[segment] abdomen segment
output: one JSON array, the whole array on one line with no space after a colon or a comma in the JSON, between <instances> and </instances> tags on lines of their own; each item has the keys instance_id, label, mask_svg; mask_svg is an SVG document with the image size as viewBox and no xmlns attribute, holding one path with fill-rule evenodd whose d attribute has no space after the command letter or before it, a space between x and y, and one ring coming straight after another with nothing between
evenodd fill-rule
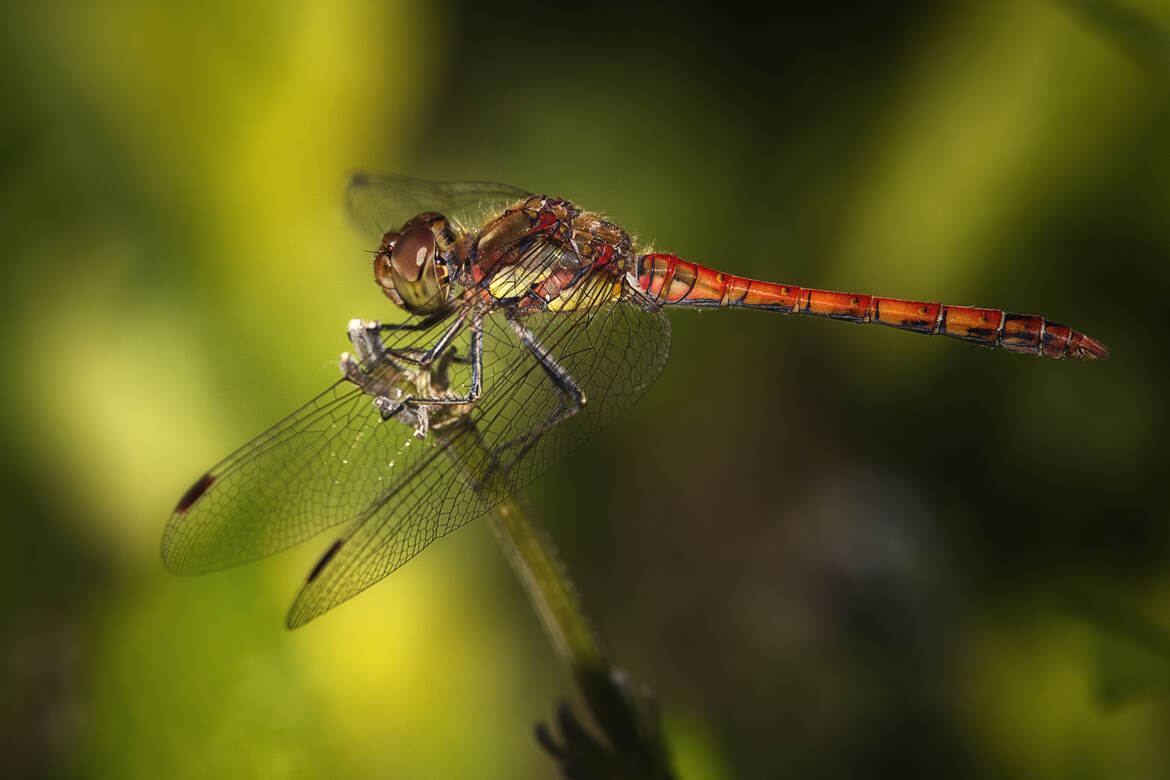
<instances>
[{"instance_id":1,"label":"abdomen segment","mask_svg":"<svg viewBox=\"0 0 1170 780\"><path fill-rule=\"evenodd\" d=\"M1009 313L1001 310L948 305L819 290L753 280L720 272L667 254L649 254L640 258L638 265L638 285L660 304L679 306L713 306L755 308L794 314L809 314L860 323L875 323L930 335L939 334L971 342L1021 353L1057 358L1092 359L1108 357L1108 348L1095 340L1066 326L1038 316Z\"/></svg>"}]
</instances>

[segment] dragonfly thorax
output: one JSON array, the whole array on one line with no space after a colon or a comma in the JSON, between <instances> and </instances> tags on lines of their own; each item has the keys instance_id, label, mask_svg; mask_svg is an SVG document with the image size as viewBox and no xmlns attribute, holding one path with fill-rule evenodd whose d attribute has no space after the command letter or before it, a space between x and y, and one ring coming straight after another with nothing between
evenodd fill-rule
<instances>
[{"instance_id":1,"label":"dragonfly thorax","mask_svg":"<svg viewBox=\"0 0 1170 780\"><path fill-rule=\"evenodd\" d=\"M397 305L414 314L431 314L447 305L450 288L450 279L442 251L454 241L446 219L440 214L429 212L417 216L406 222L400 230L385 233L374 259L374 274L385 295Z\"/></svg>"}]
</instances>

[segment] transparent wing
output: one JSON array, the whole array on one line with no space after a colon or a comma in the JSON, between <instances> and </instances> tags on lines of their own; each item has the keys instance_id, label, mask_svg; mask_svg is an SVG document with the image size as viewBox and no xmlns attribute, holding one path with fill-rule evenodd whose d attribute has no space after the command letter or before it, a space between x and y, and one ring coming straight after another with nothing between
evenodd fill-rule
<instances>
[{"instance_id":1,"label":"transparent wing","mask_svg":"<svg viewBox=\"0 0 1170 780\"><path fill-rule=\"evenodd\" d=\"M175 573L195 574L243 563L286 549L326 529L353 519L410 473L414 462L425 454L414 440L413 428L393 421L383 423L371 397L343 379L227 458L197 480L180 501L167 523L162 542L163 562Z\"/></svg>"},{"instance_id":2,"label":"transparent wing","mask_svg":"<svg viewBox=\"0 0 1170 780\"><path fill-rule=\"evenodd\" d=\"M489 217L502 213L506 208L528 198L530 193L512 186L487 182L436 182L394 174L377 175L357 172L347 186L345 201L347 212L360 229L378 239L388 230L397 229L408 219L420 213L431 211L442 213L462 231L474 231L483 225Z\"/></svg>"},{"instance_id":3,"label":"transparent wing","mask_svg":"<svg viewBox=\"0 0 1170 780\"><path fill-rule=\"evenodd\" d=\"M458 423L427 438L427 457L412 462L413 471L366 509L331 548L310 575L288 615L288 627L297 627L384 578L437 538L471 521L538 476L560 457L625 411L659 375L669 354L669 325L664 315L625 301L605 303L571 312L533 314L520 320L588 399L573 414L574 402L550 377L532 351L524 345L502 310L490 313L484 324L485 355L482 397ZM606 300L613 282L601 277L581 281L582 296ZM556 250L545 249L546 261L553 262Z\"/></svg>"},{"instance_id":4,"label":"transparent wing","mask_svg":"<svg viewBox=\"0 0 1170 780\"><path fill-rule=\"evenodd\" d=\"M577 310L557 313L545 312L517 317L523 333L547 352L543 360L523 340L503 309L483 312L483 393L474 405L433 406L427 438L416 439L414 420L381 419L370 395L342 380L203 475L180 501L165 530L162 548L164 562L175 572L196 573L241 563L281 550L333 526L353 521L309 576L288 618L289 626L300 625L385 577L438 537L467 523L534 479L568 451L626 410L660 373L669 351L669 326L663 314L626 302L611 302L617 279L596 272L575 284ZM414 386L435 385L449 397L465 397L471 384L471 328L467 323L452 341L443 364L409 377ZM387 331L383 339L388 350L411 356L434 344L453 322L474 320L469 310L459 310L423 329ZM556 269L572 263L563 246L538 239L525 248L525 269ZM559 383L550 375L549 361L555 362ZM566 385L585 396L583 407Z\"/></svg>"}]
</instances>

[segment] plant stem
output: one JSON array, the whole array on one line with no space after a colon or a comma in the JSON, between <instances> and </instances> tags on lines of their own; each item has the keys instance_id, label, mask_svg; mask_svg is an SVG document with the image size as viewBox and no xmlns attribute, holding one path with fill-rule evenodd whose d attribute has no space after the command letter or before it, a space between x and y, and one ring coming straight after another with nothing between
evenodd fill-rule
<instances>
[{"instance_id":1,"label":"plant stem","mask_svg":"<svg viewBox=\"0 0 1170 780\"><path fill-rule=\"evenodd\" d=\"M495 508L492 514L492 525L499 543L522 584L561 661L581 684L598 675L608 676L610 665L602 641L585 613L576 589L566 575L565 569L547 535L533 525L525 509L516 498L509 498Z\"/></svg>"},{"instance_id":2,"label":"plant stem","mask_svg":"<svg viewBox=\"0 0 1170 780\"><path fill-rule=\"evenodd\" d=\"M491 513L493 530L561 660L573 676L595 721L609 741L621 764L634 770L631 776L663 778L670 776L668 753L659 727L657 710L651 693L612 665L602 641L549 537L534 525L522 503L514 497L501 502Z\"/></svg>"},{"instance_id":3,"label":"plant stem","mask_svg":"<svg viewBox=\"0 0 1170 780\"><path fill-rule=\"evenodd\" d=\"M597 767L606 767L606 776L614 776L613 768L620 769L623 777L670 778L669 761L652 692L612 665L603 644L549 537L534 525L519 498L507 497L511 493L496 460L474 430L474 424L467 420L467 435L454 434L447 451L469 484L483 496L506 496L489 514L497 539L520 581L560 659L573 676L596 723L609 742L608 750L589 737L566 710L561 713L560 725L565 734L565 746L552 745L545 732L538 730L540 741L560 760L567 775L587 762Z\"/></svg>"}]
</instances>

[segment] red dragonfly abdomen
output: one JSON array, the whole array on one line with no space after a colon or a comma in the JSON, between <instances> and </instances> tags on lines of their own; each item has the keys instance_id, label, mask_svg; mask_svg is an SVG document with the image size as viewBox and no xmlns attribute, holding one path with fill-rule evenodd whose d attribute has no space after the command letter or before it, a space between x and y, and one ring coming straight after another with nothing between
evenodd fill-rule
<instances>
[{"instance_id":1,"label":"red dragonfly abdomen","mask_svg":"<svg viewBox=\"0 0 1170 780\"><path fill-rule=\"evenodd\" d=\"M931 335L940 334L971 342L1021 353L1057 358L1090 359L1108 357L1108 348L1095 340L1066 326L1038 316L1009 313L1001 310L948 305L811 289L749 279L724 273L666 254L648 254L640 258L638 265L638 285L660 304L682 306L715 306L756 308L795 314L809 314L860 323L874 323Z\"/></svg>"}]
</instances>

